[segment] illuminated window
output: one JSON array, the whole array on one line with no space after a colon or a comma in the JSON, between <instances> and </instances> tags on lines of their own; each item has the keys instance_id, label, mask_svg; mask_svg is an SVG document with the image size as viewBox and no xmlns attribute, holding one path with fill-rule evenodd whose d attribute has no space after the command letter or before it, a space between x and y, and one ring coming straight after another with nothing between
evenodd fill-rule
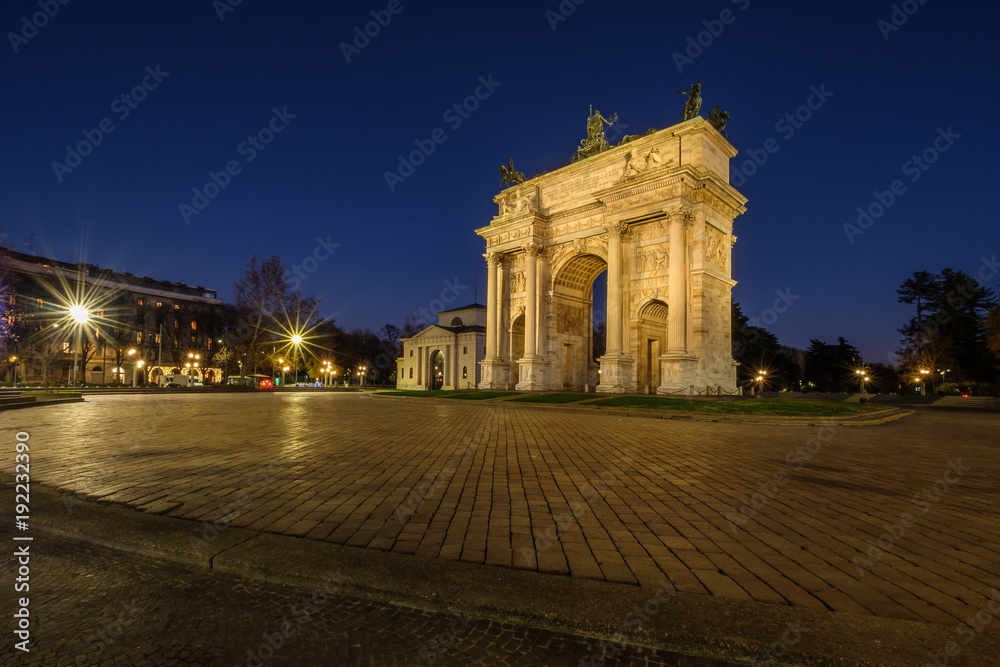
<instances>
[{"instance_id":1,"label":"illuminated window","mask_svg":"<svg viewBox=\"0 0 1000 667\"><path fill-rule=\"evenodd\" d=\"M140 306L140 307L144 305L144 299L139 298L138 300L137 298L137 305Z\"/></svg>"},{"instance_id":2,"label":"illuminated window","mask_svg":"<svg viewBox=\"0 0 1000 667\"><path fill-rule=\"evenodd\" d=\"M192 320L190 324L190 327L192 331L198 330L197 329L197 325L196 321Z\"/></svg>"},{"instance_id":3,"label":"illuminated window","mask_svg":"<svg viewBox=\"0 0 1000 667\"><path fill-rule=\"evenodd\" d=\"M174 320L174 328L177 329L179 328L179 322L178 320Z\"/></svg>"},{"instance_id":4,"label":"illuminated window","mask_svg":"<svg viewBox=\"0 0 1000 667\"><path fill-rule=\"evenodd\" d=\"M463 367L462 376L463 379L467 379L468 375L468 372L467 367Z\"/></svg>"},{"instance_id":5,"label":"illuminated window","mask_svg":"<svg viewBox=\"0 0 1000 667\"><path fill-rule=\"evenodd\" d=\"M136 332L136 342L137 344L141 344L143 339L143 333L141 332Z\"/></svg>"},{"instance_id":6,"label":"illuminated window","mask_svg":"<svg viewBox=\"0 0 1000 667\"><path fill-rule=\"evenodd\" d=\"M154 334L154 343L159 344L161 341L161 336L159 333L155 333L157 334Z\"/></svg>"},{"instance_id":7,"label":"illuminated window","mask_svg":"<svg viewBox=\"0 0 1000 667\"><path fill-rule=\"evenodd\" d=\"M175 304L174 307L175 310L180 310L180 306L179 304Z\"/></svg>"},{"instance_id":8,"label":"illuminated window","mask_svg":"<svg viewBox=\"0 0 1000 667\"><path fill-rule=\"evenodd\" d=\"M62 345L62 353L66 353L70 352L70 343L68 342L63 342Z\"/></svg>"},{"instance_id":9,"label":"illuminated window","mask_svg":"<svg viewBox=\"0 0 1000 667\"><path fill-rule=\"evenodd\" d=\"M160 309L161 307L162 309L162 302L157 301L156 304L156 308Z\"/></svg>"}]
</instances>

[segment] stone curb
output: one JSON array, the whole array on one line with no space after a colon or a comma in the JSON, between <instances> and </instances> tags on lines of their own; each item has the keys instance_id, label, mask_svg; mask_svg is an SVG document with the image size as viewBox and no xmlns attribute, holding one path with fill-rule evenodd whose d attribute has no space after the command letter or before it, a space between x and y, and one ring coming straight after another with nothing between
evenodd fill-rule
<instances>
[{"instance_id":1,"label":"stone curb","mask_svg":"<svg viewBox=\"0 0 1000 667\"><path fill-rule=\"evenodd\" d=\"M501 397L494 399L468 400L428 397L397 396L389 393L373 393L375 397L423 401L441 401L493 405L501 404L513 408L552 410L585 414L601 414L631 417L707 422L723 422L772 425L827 426L878 426L911 415L914 411L893 407L879 408L867 414L847 415L832 415L826 418L821 415L799 416L784 416L746 415L674 410L573 405L517 403L511 405L511 397Z\"/></svg>"},{"instance_id":2,"label":"stone curb","mask_svg":"<svg viewBox=\"0 0 1000 667\"><path fill-rule=\"evenodd\" d=\"M31 499L31 524L36 531L77 539L219 573L319 589L328 584L331 571L350 578L344 589L347 594L429 610L459 613L569 633L656 647L698 658L752 665L759 651L781 641L793 627L801 630L798 640L776 664L825 665L921 665L958 637L953 627L904 620L731 600L688 593L609 583L338 545L290 537L153 515L118 504L91 501L35 483ZM987 631L963 649L958 664L989 664L1000 651L1000 632ZM656 608L638 628L631 621L639 610ZM12 485L14 476L3 471L0 481Z\"/></svg>"}]
</instances>

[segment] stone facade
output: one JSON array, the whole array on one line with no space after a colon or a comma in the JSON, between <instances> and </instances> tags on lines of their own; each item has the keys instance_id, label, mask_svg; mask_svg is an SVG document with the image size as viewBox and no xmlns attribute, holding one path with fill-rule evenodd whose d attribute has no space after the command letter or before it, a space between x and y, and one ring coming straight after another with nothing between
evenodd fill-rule
<instances>
[{"instance_id":1,"label":"stone facade","mask_svg":"<svg viewBox=\"0 0 1000 667\"><path fill-rule=\"evenodd\" d=\"M222 304L214 290L108 270L89 264L73 264L1 249L0 262L14 285L7 299L25 319L26 327L11 351L18 359L17 374L21 382L68 383L73 380L74 355L79 368L77 379L80 383L133 383L134 372L136 385L155 384L160 373L189 373L206 384L222 381L221 369L211 367L210 359L217 349L215 339L222 325ZM74 301L82 301L90 311L90 320L79 328L79 341L67 311Z\"/></svg>"},{"instance_id":2,"label":"stone facade","mask_svg":"<svg viewBox=\"0 0 1000 667\"><path fill-rule=\"evenodd\" d=\"M414 336L401 339L403 346L403 356L397 359L397 389L475 389L479 383L480 363L485 355L486 327L486 307L480 304L473 304L469 306L438 312L438 324L429 326Z\"/></svg>"},{"instance_id":3,"label":"stone facade","mask_svg":"<svg viewBox=\"0 0 1000 667\"><path fill-rule=\"evenodd\" d=\"M610 393L736 393L736 363L731 356L731 254L734 218L744 212L746 199L729 184L729 161L737 151L700 116L503 190L495 199L500 211L489 225L475 231L486 240L487 280L486 356L482 363L481 389L556 390L595 390ZM607 329L606 352L597 363L592 360L593 282L605 269L608 273L606 313Z\"/></svg>"}]
</instances>

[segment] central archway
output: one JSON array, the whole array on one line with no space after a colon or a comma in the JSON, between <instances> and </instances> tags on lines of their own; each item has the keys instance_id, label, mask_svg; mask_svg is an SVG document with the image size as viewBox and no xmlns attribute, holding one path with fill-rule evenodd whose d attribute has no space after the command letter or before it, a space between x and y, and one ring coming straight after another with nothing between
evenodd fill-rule
<instances>
[{"instance_id":1,"label":"central archway","mask_svg":"<svg viewBox=\"0 0 1000 667\"><path fill-rule=\"evenodd\" d=\"M605 307L604 303L594 304L594 284L598 277L607 271L607 262L596 254L578 254L566 261L557 271L553 280L551 296L554 320L550 337L549 351L555 359L560 359L560 367L552 369L550 376L551 388L569 391L592 391L599 383L599 363L595 360L593 334L596 310L601 320Z\"/></svg>"},{"instance_id":2,"label":"central archway","mask_svg":"<svg viewBox=\"0 0 1000 667\"><path fill-rule=\"evenodd\" d=\"M431 356L431 390L438 390L442 388L444 383L444 353L440 350L436 350Z\"/></svg>"}]
</instances>

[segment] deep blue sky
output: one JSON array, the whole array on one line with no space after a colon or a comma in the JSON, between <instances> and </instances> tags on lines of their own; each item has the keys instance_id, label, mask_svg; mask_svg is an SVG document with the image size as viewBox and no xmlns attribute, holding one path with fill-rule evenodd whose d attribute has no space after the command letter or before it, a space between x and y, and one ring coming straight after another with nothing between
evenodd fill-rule
<instances>
[{"instance_id":1,"label":"deep blue sky","mask_svg":"<svg viewBox=\"0 0 1000 667\"><path fill-rule=\"evenodd\" d=\"M12 0L0 8L4 114L0 130L0 213L10 246L22 251L34 231L34 252L151 276L214 288L225 300L251 256L279 255L288 266L314 255L318 236L341 245L301 283L343 327L377 327L429 306L456 278L465 288L452 305L485 299L484 244L474 232L496 214L497 165L510 155L527 175L565 165L583 136L589 105L620 116L631 134L678 123L684 98L674 92L702 79L705 115L717 102L730 111L729 139L740 152L735 169L773 137L779 149L739 189L748 199L748 212L735 221L734 295L749 317L765 316L780 289L799 298L768 327L786 344L806 348L810 339L848 338L872 361L885 361L910 310L896 303L895 288L916 270L960 269L975 274L985 257L1000 254L995 205L997 7L987 4L926 2L885 40L877 22L891 19L892 2L801 3L754 0L660 3L587 0L551 29L560 1L484 3L410 1L349 64L339 47L389 2L243 2L221 20L212 2L69 2L15 53L8 33L22 31L22 18L40 11L36 1ZM383 174L438 127L448 139L392 193ZM242 171L187 225L178 208L232 159ZM51 165L106 117L116 126L78 167L58 180ZM907 189L852 245L843 227L898 178ZM949 127L960 136L915 183L902 165ZM238 145L270 122L274 107L296 116L251 163ZM491 76L500 86L455 130L441 115ZM168 74L124 120L112 102L158 67ZM673 58L725 11L732 21L680 73ZM807 102L813 85L834 93L791 137L775 123Z\"/></svg>"}]
</instances>

